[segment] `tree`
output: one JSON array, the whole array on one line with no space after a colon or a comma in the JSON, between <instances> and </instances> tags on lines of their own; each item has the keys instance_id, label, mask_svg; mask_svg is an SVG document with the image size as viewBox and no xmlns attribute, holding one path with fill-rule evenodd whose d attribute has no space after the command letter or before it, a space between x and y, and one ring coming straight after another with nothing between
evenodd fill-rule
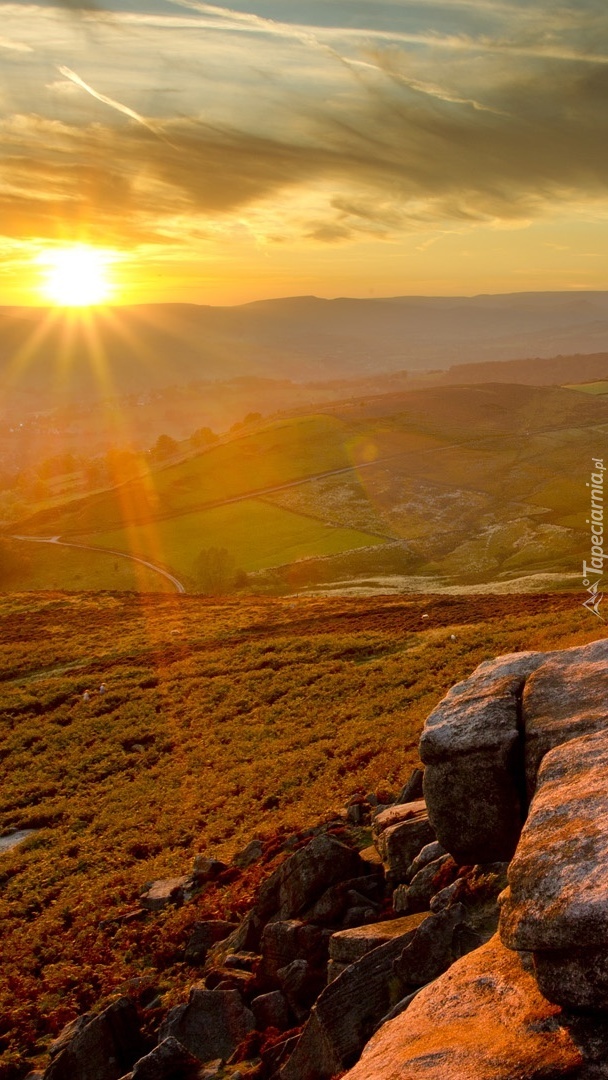
<instances>
[{"instance_id":1,"label":"tree","mask_svg":"<svg viewBox=\"0 0 608 1080\"><path fill-rule=\"evenodd\" d=\"M152 450L153 457L154 456L161 459L172 455L178 448L178 443L170 436L162 433L158 438Z\"/></svg>"},{"instance_id":2,"label":"tree","mask_svg":"<svg viewBox=\"0 0 608 1080\"><path fill-rule=\"evenodd\" d=\"M219 595L231 591L234 586L235 568L235 560L226 548L210 547L201 550L195 560L193 570L196 583L202 592L214 595Z\"/></svg>"},{"instance_id":3,"label":"tree","mask_svg":"<svg viewBox=\"0 0 608 1080\"><path fill-rule=\"evenodd\" d=\"M209 427L201 427L192 433L189 440L192 445L198 448L210 445L218 440L218 435L213 432Z\"/></svg>"}]
</instances>

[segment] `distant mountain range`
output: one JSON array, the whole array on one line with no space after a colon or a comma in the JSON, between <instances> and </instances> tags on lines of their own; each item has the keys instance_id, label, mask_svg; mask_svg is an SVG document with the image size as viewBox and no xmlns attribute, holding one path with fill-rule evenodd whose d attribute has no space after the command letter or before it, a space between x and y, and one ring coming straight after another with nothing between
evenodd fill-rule
<instances>
[{"instance_id":1,"label":"distant mountain range","mask_svg":"<svg viewBox=\"0 0 608 1080\"><path fill-rule=\"evenodd\" d=\"M496 365L490 379L504 381L498 363L523 357L513 382L552 381L550 366L537 363L539 358L608 352L608 292L551 292L467 297L401 297L381 299L325 299L302 297L268 300L230 308L175 304L145 305L100 309L87 316L40 308L0 308L0 406L15 399L30 407L136 393L173 384L251 376L302 382L367 378L406 369L413 373L467 365L450 373L449 380L478 381L471 364ZM571 371L569 366L557 379L581 378L580 370ZM605 374L605 367L587 377Z\"/></svg>"}]
</instances>

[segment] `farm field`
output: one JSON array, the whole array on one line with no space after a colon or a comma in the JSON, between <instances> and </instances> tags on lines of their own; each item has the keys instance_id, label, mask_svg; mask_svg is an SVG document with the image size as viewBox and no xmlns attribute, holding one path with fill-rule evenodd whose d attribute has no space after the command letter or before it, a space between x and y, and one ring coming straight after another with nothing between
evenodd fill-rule
<instances>
[{"instance_id":1,"label":"farm field","mask_svg":"<svg viewBox=\"0 0 608 1080\"><path fill-rule=\"evenodd\" d=\"M247 906L261 871L257 865L179 909L138 917L138 896L146 881L187 872L197 852L229 860L255 836L279 850L281 838L340 810L351 795L374 790L384 799L397 792L417 760L417 742L425 716L454 682L468 674L481 661L504 651L568 646L602 637L605 629L570 595L373 598L212 600L208 598L46 593L0 598L0 836L18 828L36 830L22 845L0 855L0 935L4 979L0 1012L0 1079L17 1080L44 1054L50 1038L70 1019L113 992L151 987L169 1003L197 976L184 960L184 945L193 922L207 915L239 916Z\"/></svg>"},{"instance_id":2,"label":"farm field","mask_svg":"<svg viewBox=\"0 0 608 1080\"><path fill-rule=\"evenodd\" d=\"M196 556L204 545L229 549L239 567L247 571L254 571L315 556L333 555L344 551L383 544L383 538L352 529L326 524L317 517L301 515L259 500L248 500L238 503L181 517L171 521L162 521L108 533L95 533L94 540L96 545L129 552L174 568L177 573L188 577L191 573Z\"/></svg>"},{"instance_id":3,"label":"farm field","mask_svg":"<svg viewBox=\"0 0 608 1080\"><path fill-rule=\"evenodd\" d=\"M267 572L292 566L287 578L303 589L322 580L352 580L364 564L364 575L413 575L438 586L502 584L526 574L573 574L589 549L585 523L591 447L600 446L608 431L608 399L561 388L496 384L438 388L374 396L321 407L315 415L297 414L263 423L189 459L159 468L121 486L38 513L12 527L15 534L59 536L148 557L188 582L198 553L217 547L227 552L234 567L268 577L250 586L284 592ZM82 576L78 588L97 587L98 578ZM73 589L74 577L52 582ZM11 587L29 587L23 574ZM359 558L370 547L375 558Z\"/></svg>"}]
</instances>

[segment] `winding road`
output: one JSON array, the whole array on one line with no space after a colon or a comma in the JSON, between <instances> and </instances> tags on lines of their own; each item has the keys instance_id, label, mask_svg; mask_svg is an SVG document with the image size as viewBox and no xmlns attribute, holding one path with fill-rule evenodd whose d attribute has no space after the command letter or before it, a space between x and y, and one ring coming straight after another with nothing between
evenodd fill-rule
<instances>
[{"instance_id":1,"label":"winding road","mask_svg":"<svg viewBox=\"0 0 608 1080\"><path fill-rule=\"evenodd\" d=\"M52 544L110 555L128 559L144 566L162 576L175 586L177 593L186 594L185 586L176 577L166 570L144 559L118 550L99 547L61 540L60 536L46 537L38 537L19 535L14 534L12 538L21 541Z\"/></svg>"}]
</instances>

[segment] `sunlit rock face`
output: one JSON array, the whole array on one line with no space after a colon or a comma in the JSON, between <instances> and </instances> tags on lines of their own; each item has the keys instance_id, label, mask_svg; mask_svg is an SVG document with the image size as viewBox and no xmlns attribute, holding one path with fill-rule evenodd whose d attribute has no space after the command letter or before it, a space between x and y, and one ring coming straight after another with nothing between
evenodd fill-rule
<instances>
[{"instance_id":1,"label":"sunlit rock face","mask_svg":"<svg viewBox=\"0 0 608 1080\"><path fill-rule=\"evenodd\" d=\"M345 1080L451 1080L510 1080L514 1078L571 1076L583 1061L582 1054L559 1007L548 1002L541 994L530 968L517 953L506 948L495 935L490 942L459 960L439 979L420 992L403 1014L384 1025L368 1044L358 1064L345 1075Z\"/></svg>"},{"instance_id":2,"label":"sunlit rock face","mask_svg":"<svg viewBox=\"0 0 608 1080\"><path fill-rule=\"evenodd\" d=\"M548 750L572 739L603 729L608 718L608 641L602 640L582 647L555 653L515 653L481 664L468 679L452 688L426 721L420 744L420 755L425 764L424 792L429 814L439 841L459 861L483 862L512 858L535 787L539 765Z\"/></svg>"}]
</instances>

